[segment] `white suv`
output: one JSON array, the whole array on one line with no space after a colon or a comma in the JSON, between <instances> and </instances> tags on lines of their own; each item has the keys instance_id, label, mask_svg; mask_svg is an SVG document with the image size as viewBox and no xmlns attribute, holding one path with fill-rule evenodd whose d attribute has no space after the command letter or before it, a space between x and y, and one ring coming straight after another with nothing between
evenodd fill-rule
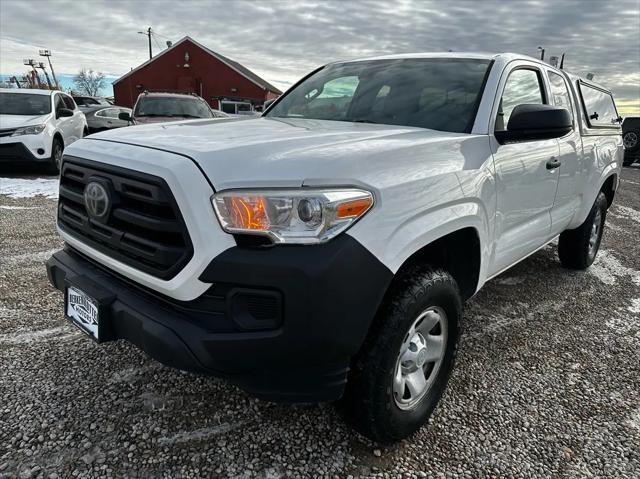
<instances>
[{"instance_id":1,"label":"white suv","mask_svg":"<svg viewBox=\"0 0 640 479\"><path fill-rule=\"evenodd\" d=\"M64 148L88 133L85 115L80 111L71 97L63 92L33 89L0 89L0 163L12 163L21 164L32 162L44 164L58 173Z\"/></svg>"},{"instance_id":2,"label":"white suv","mask_svg":"<svg viewBox=\"0 0 640 479\"><path fill-rule=\"evenodd\" d=\"M362 434L385 443L407 437L425 422L444 391L453 364L464 303L489 280L558 237L560 262L568 268L585 269L594 261L602 236L606 214L617 189L623 154L620 121L610 91L529 57L511 54L487 55L445 53L390 56L330 64L307 76L276 101L261 118L232 122L206 120L144 126L101 133L73 145L65 154L61 173L58 227L67 247L47 261L49 279L65 296L66 316L97 342L126 339L167 365L224 377L260 398L285 401L341 400L343 414Z\"/></svg>"}]
</instances>

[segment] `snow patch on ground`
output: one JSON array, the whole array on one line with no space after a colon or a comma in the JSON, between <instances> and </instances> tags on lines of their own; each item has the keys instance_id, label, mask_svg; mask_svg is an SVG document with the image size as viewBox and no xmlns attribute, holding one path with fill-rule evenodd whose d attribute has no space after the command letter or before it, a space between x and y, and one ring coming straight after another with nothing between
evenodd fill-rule
<instances>
[{"instance_id":1,"label":"snow patch on ground","mask_svg":"<svg viewBox=\"0 0 640 479\"><path fill-rule=\"evenodd\" d=\"M632 208L620 205L616 205L611 212L614 217L628 219L638 223L640 223L640 212Z\"/></svg>"},{"instance_id":2,"label":"snow patch on ground","mask_svg":"<svg viewBox=\"0 0 640 479\"><path fill-rule=\"evenodd\" d=\"M38 207L30 207L18 206L0 205L0 209L11 210L23 210L34 209L38 209Z\"/></svg>"},{"instance_id":3,"label":"snow patch on ground","mask_svg":"<svg viewBox=\"0 0 640 479\"><path fill-rule=\"evenodd\" d=\"M631 312L635 314L640 314L640 298L636 298L631 300L632 305L627 308L630 312Z\"/></svg>"},{"instance_id":4,"label":"snow patch on ground","mask_svg":"<svg viewBox=\"0 0 640 479\"><path fill-rule=\"evenodd\" d=\"M0 344L10 344L15 345L29 343L49 338L53 338L57 341L78 336L81 335L80 331L73 331L66 325L59 327L36 331L19 331L14 333L0 334Z\"/></svg>"},{"instance_id":5,"label":"snow patch on ground","mask_svg":"<svg viewBox=\"0 0 640 479\"><path fill-rule=\"evenodd\" d=\"M239 428L246 424L249 421L240 421L235 423L224 423L216 426L198 429L193 431L189 431L181 432L169 437L162 437L158 439L158 444L163 445L170 445L184 443L194 441L199 441L208 440L218 435L227 433L231 431Z\"/></svg>"},{"instance_id":6,"label":"snow patch on ground","mask_svg":"<svg viewBox=\"0 0 640 479\"><path fill-rule=\"evenodd\" d=\"M160 366L157 364L153 364L141 367L133 368L129 368L124 370L118 371L114 373L109 381L111 383L132 383L147 373L160 369Z\"/></svg>"},{"instance_id":7,"label":"snow patch on ground","mask_svg":"<svg viewBox=\"0 0 640 479\"><path fill-rule=\"evenodd\" d=\"M58 198L58 194L59 182L58 178L40 178L34 179L12 178L0 178L0 195L5 195L12 198L28 198L38 196L43 196L47 198L54 199Z\"/></svg>"},{"instance_id":8,"label":"snow patch on ground","mask_svg":"<svg viewBox=\"0 0 640 479\"><path fill-rule=\"evenodd\" d=\"M640 409L637 409L631 416L628 421L629 425L634 428L640 431Z\"/></svg>"},{"instance_id":9,"label":"snow patch on ground","mask_svg":"<svg viewBox=\"0 0 640 479\"><path fill-rule=\"evenodd\" d=\"M43 262L49 259L55 252L59 251L59 248L54 249L32 253L26 253L17 255L13 255L6 258L0 261L0 264L14 264L26 262Z\"/></svg>"},{"instance_id":10,"label":"snow patch on ground","mask_svg":"<svg viewBox=\"0 0 640 479\"><path fill-rule=\"evenodd\" d=\"M520 284L524 282L525 278L517 276L514 276L510 277L499 277L495 279L494 280L495 283L502 285L507 285L511 286Z\"/></svg>"},{"instance_id":11,"label":"snow patch on ground","mask_svg":"<svg viewBox=\"0 0 640 479\"><path fill-rule=\"evenodd\" d=\"M640 271L622 265L618 259L611 253L607 250L601 250L592 266L587 271L605 284L610 285L614 285L617 281L618 278L629 276L635 284L640 286Z\"/></svg>"}]
</instances>

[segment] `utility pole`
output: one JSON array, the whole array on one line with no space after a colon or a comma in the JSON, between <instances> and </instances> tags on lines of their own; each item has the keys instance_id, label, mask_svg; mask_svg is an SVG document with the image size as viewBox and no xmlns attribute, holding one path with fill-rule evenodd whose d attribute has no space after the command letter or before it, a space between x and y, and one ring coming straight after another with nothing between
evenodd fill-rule
<instances>
[{"instance_id":1,"label":"utility pole","mask_svg":"<svg viewBox=\"0 0 640 479\"><path fill-rule=\"evenodd\" d=\"M60 89L59 84L56 77L50 58L52 55L51 51L47 49L43 49L45 50L39 50L39 55L42 56L47 57L50 69L51 69L52 74L55 85L57 89Z\"/></svg>"},{"instance_id":2,"label":"utility pole","mask_svg":"<svg viewBox=\"0 0 640 479\"><path fill-rule=\"evenodd\" d=\"M146 35L148 38L149 58L150 60L152 57L152 46L151 41L152 29L153 28L149 27L146 32L142 31L137 32L140 34Z\"/></svg>"}]
</instances>

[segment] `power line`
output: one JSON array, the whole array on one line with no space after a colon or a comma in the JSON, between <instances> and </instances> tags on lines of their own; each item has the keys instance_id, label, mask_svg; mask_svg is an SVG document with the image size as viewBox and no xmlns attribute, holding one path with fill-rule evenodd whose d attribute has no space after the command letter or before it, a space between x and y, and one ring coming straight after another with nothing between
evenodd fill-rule
<instances>
[{"instance_id":1,"label":"power line","mask_svg":"<svg viewBox=\"0 0 640 479\"><path fill-rule=\"evenodd\" d=\"M154 41L158 48L158 50L161 50L162 48L158 42L158 41L155 34L152 31L152 36Z\"/></svg>"}]
</instances>

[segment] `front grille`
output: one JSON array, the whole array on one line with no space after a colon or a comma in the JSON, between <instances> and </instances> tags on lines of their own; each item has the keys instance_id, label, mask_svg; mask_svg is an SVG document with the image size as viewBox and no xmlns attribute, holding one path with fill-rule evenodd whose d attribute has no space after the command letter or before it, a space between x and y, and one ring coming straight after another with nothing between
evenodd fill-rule
<instances>
[{"instance_id":1,"label":"front grille","mask_svg":"<svg viewBox=\"0 0 640 479\"><path fill-rule=\"evenodd\" d=\"M4 137L11 136L16 130L16 128L12 128L14 129L0 129L0 137Z\"/></svg>"},{"instance_id":2,"label":"front grille","mask_svg":"<svg viewBox=\"0 0 640 479\"><path fill-rule=\"evenodd\" d=\"M162 279L169 279L176 275L192 257L193 249L186 227L176 202L167 184L162 178L131 170L73 157L65 156L61 169L58 210L58 223L61 229L101 252L132 267ZM110 212L104 218L94 218L88 214L84 199L84 189L90 181L96 181L107 189L111 204Z\"/></svg>"}]
</instances>

